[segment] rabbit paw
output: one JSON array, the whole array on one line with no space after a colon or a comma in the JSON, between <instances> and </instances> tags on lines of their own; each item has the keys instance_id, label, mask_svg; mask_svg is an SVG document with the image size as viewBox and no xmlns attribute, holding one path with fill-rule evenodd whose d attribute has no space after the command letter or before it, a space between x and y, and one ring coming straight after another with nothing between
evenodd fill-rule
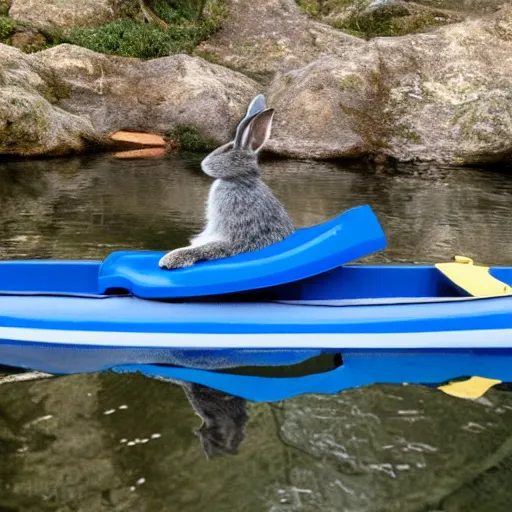
<instances>
[{"instance_id":1,"label":"rabbit paw","mask_svg":"<svg viewBox=\"0 0 512 512\"><path fill-rule=\"evenodd\" d=\"M196 260L190 252L185 249L177 249L168 253L161 258L159 262L159 267L165 269L175 269L179 268L188 267L194 264Z\"/></svg>"}]
</instances>

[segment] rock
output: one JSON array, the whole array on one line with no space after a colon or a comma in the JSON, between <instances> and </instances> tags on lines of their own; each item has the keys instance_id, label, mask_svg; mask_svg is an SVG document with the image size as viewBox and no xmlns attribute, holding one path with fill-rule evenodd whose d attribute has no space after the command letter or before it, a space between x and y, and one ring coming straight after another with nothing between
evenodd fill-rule
<instances>
[{"instance_id":1,"label":"rock","mask_svg":"<svg viewBox=\"0 0 512 512\"><path fill-rule=\"evenodd\" d=\"M264 81L271 79L276 72L283 72L302 67L325 55L336 55L342 57L347 48L362 45L362 41L329 26L312 20L300 12L294 0L263 0L256 2L249 0L231 0L229 8L229 20L219 32L203 43L195 50L195 54L203 56L209 60L241 71Z\"/></svg>"},{"instance_id":2,"label":"rock","mask_svg":"<svg viewBox=\"0 0 512 512\"><path fill-rule=\"evenodd\" d=\"M243 75L196 57L177 55L145 61L127 58L106 56L76 46L60 45L31 56L34 67L43 75L50 69L54 82L69 93L60 99L59 106L72 113L88 117L98 133L106 134L120 130L164 133L180 125L194 126L205 136L223 142L230 136L252 97L260 91L256 83Z\"/></svg>"},{"instance_id":3,"label":"rock","mask_svg":"<svg viewBox=\"0 0 512 512\"><path fill-rule=\"evenodd\" d=\"M453 164L468 164L501 161L512 155L512 5L506 6L494 13L430 31L401 37L382 37L365 41L316 22L297 12L291 0L283 0L283 9L276 0L263 0L261 4L240 0L223 32L201 47L216 50L220 61L273 80L266 87L242 74L197 57L178 55L145 61L104 55L67 44L28 55L0 45L0 154L63 154L105 144L114 131L135 131L169 135L173 146L201 148L229 140L251 97L265 91L269 105L276 108L275 128L266 150L284 156L303 158L354 158L370 156L380 161L390 158L402 161L430 161ZM272 45L280 39L285 50L279 54L271 52ZM232 35L233 48L227 44Z\"/></svg>"},{"instance_id":4,"label":"rock","mask_svg":"<svg viewBox=\"0 0 512 512\"><path fill-rule=\"evenodd\" d=\"M309 65L277 77L268 88L269 104L277 109L276 125L268 148L274 152L294 157L309 158L357 157L365 155L384 156L404 161L420 160L462 164L504 160L512 151L512 6L507 6L493 15L448 26L427 34L416 34L398 38L377 38L347 51L343 59L334 56L324 57Z\"/></svg>"},{"instance_id":5,"label":"rock","mask_svg":"<svg viewBox=\"0 0 512 512\"><path fill-rule=\"evenodd\" d=\"M439 9L443 9L462 12L469 14L482 14L491 13L496 11L508 3L510 3L510 0L416 0L415 3Z\"/></svg>"},{"instance_id":6,"label":"rock","mask_svg":"<svg viewBox=\"0 0 512 512\"><path fill-rule=\"evenodd\" d=\"M26 55L8 46L0 45L0 72L6 76L0 83L0 154L61 154L84 150L90 144L104 144L111 133L121 130L164 133L181 126L193 128L203 136L221 142L229 140L250 99L261 90L256 83L243 75L196 57L178 55L147 61L102 55L73 45L62 45L40 52Z\"/></svg>"},{"instance_id":7,"label":"rock","mask_svg":"<svg viewBox=\"0 0 512 512\"><path fill-rule=\"evenodd\" d=\"M31 67L28 62L29 58L17 49L0 44L0 154L35 155L57 155L82 151L101 142L88 119L67 112L52 104L50 91L44 81Z\"/></svg>"},{"instance_id":8,"label":"rock","mask_svg":"<svg viewBox=\"0 0 512 512\"><path fill-rule=\"evenodd\" d=\"M11 36L11 45L27 53L43 49L47 41L44 35L40 33L36 30L25 27L21 27Z\"/></svg>"},{"instance_id":9,"label":"rock","mask_svg":"<svg viewBox=\"0 0 512 512\"><path fill-rule=\"evenodd\" d=\"M280 409L279 426L280 437L290 453L296 452L289 479L280 496L293 498L293 490L308 489L308 494L303 495L303 510L349 511L368 512L428 511L432 512L489 511L509 511L510 492L504 484L511 475L512 443L510 421L512 413L508 408L510 400L506 393L491 391L481 400L457 400L425 387L380 385L350 390L331 396L308 395L285 401ZM267 508L281 510L276 499ZM317 465L300 458L297 454L306 455Z\"/></svg>"},{"instance_id":10,"label":"rock","mask_svg":"<svg viewBox=\"0 0 512 512\"><path fill-rule=\"evenodd\" d=\"M433 5L427 6L405 0L359 0L331 2L325 3L319 0L301 0L301 5L318 19L340 29L367 39L380 36L398 36L412 33L428 31L435 27L461 21L466 18L466 13L439 8Z\"/></svg>"},{"instance_id":11,"label":"rock","mask_svg":"<svg viewBox=\"0 0 512 512\"><path fill-rule=\"evenodd\" d=\"M63 28L73 28L85 26L89 27L102 25L119 17L137 5L135 0L12 0L12 5L9 12L10 17L15 19L30 22L37 27L48 28L54 27Z\"/></svg>"},{"instance_id":12,"label":"rock","mask_svg":"<svg viewBox=\"0 0 512 512\"><path fill-rule=\"evenodd\" d=\"M127 132L120 131L112 134L110 138L116 141L123 142L135 145L148 146L165 146L166 142L164 138L158 135L149 133Z\"/></svg>"}]
</instances>

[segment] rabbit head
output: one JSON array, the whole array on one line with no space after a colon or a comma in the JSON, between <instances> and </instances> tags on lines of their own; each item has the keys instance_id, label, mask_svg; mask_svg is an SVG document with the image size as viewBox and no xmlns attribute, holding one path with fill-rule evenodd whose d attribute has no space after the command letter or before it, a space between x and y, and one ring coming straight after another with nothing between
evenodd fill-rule
<instances>
[{"instance_id":1,"label":"rabbit head","mask_svg":"<svg viewBox=\"0 0 512 512\"><path fill-rule=\"evenodd\" d=\"M258 154L270 136L274 110L265 108L264 96L258 95L249 106L246 115L238 125L234 140L218 148L208 155L201 163L202 171L214 178L227 179L251 175L259 175L258 161Z\"/></svg>"}]
</instances>

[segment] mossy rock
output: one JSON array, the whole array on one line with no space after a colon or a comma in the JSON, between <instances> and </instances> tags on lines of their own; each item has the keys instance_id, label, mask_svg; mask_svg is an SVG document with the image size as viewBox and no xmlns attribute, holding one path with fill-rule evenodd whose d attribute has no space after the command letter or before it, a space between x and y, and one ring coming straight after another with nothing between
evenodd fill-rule
<instances>
[{"instance_id":1,"label":"mossy rock","mask_svg":"<svg viewBox=\"0 0 512 512\"><path fill-rule=\"evenodd\" d=\"M300 7L311 15L331 25L352 35L367 39L375 37L397 36L426 31L435 27L462 20L464 16L456 13L425 6L415 3L399 0L374 6L370 0L297 0Z\"/></svg>"},{"instance_id":2,"label":"mossy rock","mask_svg":"<svg viewBox=\"0 0 512 512\"><path fill-rule=\"evenodd\" d=\"M16 26L16 22L13 20L5 16L0 16L0 42L5 44L9 44L11 36L14 34Z\"/></svg>"},{"instance_id":3,"label":"mossy rock","mask_svg":"<svg viewBox=\"0 0 512 512\"><path fill-rule=\"evenodd\" d=\"M60 37L57 33L50 32L33 27L31 23L14 20L5 16L0 16L0 43L11 45L27 53L30 53L48 48L61 42Z\"/></svg>"},{"instance_id":4,"label":"mossy rock","mask_svg":"<svg viewBox=\"0 0 512 512\"><path fill-rule=\"evenodd\" d=\"M13 0L0 0L0 16L5 16L7 15L11 5L12 1Z\"/></svg>"},{"instance_id":5,"label":"mossy rock","mask_svg":"<svg viewBox=\"0 0 512 512\"><path fill-rule=\"evenodd\" d=\"M174 130L170 131L167 135L171 142L175 144L179 150L191 152L201 152L213 150L220 144L212 138L205 136L196 128L192 126L182 125L178 125Z\"/></svg>"}]
</instances>

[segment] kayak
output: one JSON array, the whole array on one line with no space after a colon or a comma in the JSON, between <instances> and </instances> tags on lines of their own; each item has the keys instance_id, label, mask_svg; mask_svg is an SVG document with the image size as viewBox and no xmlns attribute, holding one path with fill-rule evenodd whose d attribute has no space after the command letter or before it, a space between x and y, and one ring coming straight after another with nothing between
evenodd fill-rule
<instances>
[{"instance_id":1,"label":"kayak","mask_svg":"<svg viewBox=\"0 0 512 512\"><path fill-rule=\"evenodd\" d=\"M369 205L351 209L322 224L299 230L288 238L263 250L214 261L200 262L188 268L169 271L157 267L163 251L117 251L102 261L0 261L0 365L58 374L97 372L101 371L140 372L152 378L194 382L254 401L280 400L304 393L333 393L345 389L377 383L439 384L463 376L479 376L498 381L512 381L512 267L482 267L465 258L437 265L353 264L359 259L386 248L386 238L377 219ZM289 378L285 370L326 354L338 362L331 370ZM235 371L242 367L283 367L283 376L245 375Z\"/></svg>"}]
</instances>

